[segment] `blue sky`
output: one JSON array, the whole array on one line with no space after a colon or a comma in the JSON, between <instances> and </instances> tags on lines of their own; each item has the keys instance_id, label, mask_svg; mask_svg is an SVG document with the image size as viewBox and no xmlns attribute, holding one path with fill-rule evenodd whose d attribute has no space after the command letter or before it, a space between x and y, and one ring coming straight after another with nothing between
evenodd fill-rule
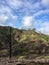
<instances>
[{"instance_id":1,"label":"blue sky","mask_svg":"<svg viewBox=\"0 0 49 65\"><path fill-rule=\"evenodd\" d=\"M49 0L0 0L0 25L3 26L10 26L21 29L21 28L30 29L31 27L31 30L34 26L36 29L36 30L41 32L45 34L49 34Z\"/></svg>"}]
</instances>

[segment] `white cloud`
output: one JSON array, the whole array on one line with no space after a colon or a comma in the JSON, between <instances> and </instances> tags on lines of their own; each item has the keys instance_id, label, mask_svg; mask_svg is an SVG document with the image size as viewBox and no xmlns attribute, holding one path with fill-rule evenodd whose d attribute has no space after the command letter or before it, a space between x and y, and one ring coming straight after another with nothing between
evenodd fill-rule
<instances>
[{"instance_id":1,"label":"white cloud","mask_svg":"<svg viewBox=\"0 0 49 65\"><path fill-rule=\"evenodd\" d=\"M11 11L11 10L8 6L0 5L0 12L1 14L8 13L8 15Z\"/></svg>"},{"instance_id":2,"label":"white cloud","mask_svg":"<svg viewBox=\"0 0 49 65\"><path fill-rule=\"evenodd\" d=\"M26 2L23 2L22 5L22 9L20 9L20 12L23 12L26 16L31 14L32 13L33 14L39 10L41 9L40 3L39 2L33 3L31 3L26 0Z\"/></svg>"},{"instance_id":3,"label":"white cloud","mask_svg":"<svg viewBox=\"0 0 49 65\"><path fill-rule=\"evenodd\" d=\"M5 25L3 24L7 21L8 17L4 15L0 15L0 25Z\"/></svg>"},{"instance_id":4,"label":"white cloud","mask_svg":"<svg viewBox=\"0 0 49 65\"><path fill-rule=\"evenodd\" d=\"M11 6L9 7L13 9L17 12L18 11L23 13L20 14L24 13L23 14L27 15L31 13L35 13L37 11L41 9L40 3L37 1L36 3L32 3L26 0L25 1L19 0L6 0L8 5Z\"/></svg>"},{"instance_id":5,"label":"white cloud","mask_svg":"<svg viewBox=\"0 0 49 65\"><path fill-rule=\"evenodd\" d=\"M39 15L46 14L48 14L49 13L49 9L47 10L41 10L37 12L33 15L33 19L34 18Z\"/></svg>"},{"instance_id":6,"label":"white cloud","mask_svg":"<svg viewBox=\"0 0 49 65\"><path fill-rule=\"evenodd\" d=\"M23 17L23 22L22 20L23 27L27 29L28 28L30 28L33 24L32 25L33 21L32 16L27 16Z\"/></svg>"},{"instance_id":7,"label":"white cloud","mask_svg":"<svg viewBox=\"0 0 49 65\"><path fill-rule=\"evenodd\" d=\"M42 5L48 7L49 7L49 0L41 0Z\"/></svg>"},{"instance_id":8,"label":"white cloud","mask_svg":"<svg viewBox=\"0 0 49 65\"><path fill-rule=\"evenodd\" d=\"M49 21L43 21L37 20L39 21L35 21L35 27L37 32L40 32L44 34L49 34Z\"/></svg>"},{"instance_id":9,"label":"white cloud","mask_svg":"<svg viewBox=\"0 0 49 65\"><path fill-rule=\"evenodd\" d=\"M5 25L6 22L9 24L10 21L10 25L13 24L15 23L13 23L16 19L17 21L18 16L13 14L11 9L7 6L1 5L0 8L0 25ZM9 22L7 22L7 18L9 21Z\"/></svg>"},{"instance_id":10,"label":"white cloud","mask_svg":"<svg viewBox=\"0 0 49 65\"><path fill-rule=\"evenodd\" d=\"M1 15L5 14L5 15L9 17L7 18L11 18L16 19L18 17L15 15L13 15L12 10L7 6L1 5L0 8L0 13Z\"/></svg>"},{"instance_id":11,"label":"white cloud","mask_svg":"<svg viewBox=\"0 0 49 65\"><path fill-rule=\"evenodd\" d=\"M39 9L40 7L40 3L39 2L33 3L33 4L27 1L25 2L23 2L23 6L29 9L35 9L35 8ZM26 4L26 5L25 6L25 4ZM28 6L29 6L29 7L28 8Z\"/></svg>"},{"instance_id":12,"label":"white cloud","mask_svg":"<svg viewBox=\"0 0 49 65\"><path fill-rule=\"evenodd\" d=\"M17 19L18 17L19 16L12 15L13 20L14 19Z\"/></svg>"},{"instance_id":13,"label":"white cloud","mask_svg":"<svg viewBox=\"0 0 49 65\"><path fill-rule=\"evenodd\" d=\"M22 3L20 0L6 0L8 5L12 8L15 9L16 9L20 7L21 7Z\"/></svg>"},{"instance_id":14,"label":"white cloud","mask_svg":"<svg viewBox=\"0 0 49 65\"><path fill-rule=\"evenodd\" d=\"M13 15L12 14L10 19L9 17L9 21L8 25L14 27L15 27L15 25L17 22L18 16Z\"/></svg>"},{"instance_id":15,"label":"white cloud","mask_svg":"<svg viewBox=\"0 0 49 65\"><path fill-rule=\"evenodd\" d=\"M13 26L13 23L9 23L9 26Z\"/></svg>"},{"instance_id":16,"label":"white cloud","mask_svg":"<svg viewBox=\"0 0 49 65\"><path fill-rule=\"evenodd\" d=\"M47 10L42 10L38 12L33 15L34 24L38 32L39 31L40 31L45 34L49 34L49 29L48 31L49 27L49 21L47 19L49 18L45 17L48 15L43 16L43 19L40 19L42 18L35 20L37 19L35 18L40 16L38 15L49 14L49 9Z\"/></svg>"},{"instance_id":17,"label":"white cloud","mask_svg":"<svg viewBox=\"0 0 49 65\"><path fill-rule=\"evenodd\" d=\"M47 34L49 34L49 22L45 22L41 24L41 28L39 29L42 33Z\"/></svg>"},{"instance_id":18,"label":"white cloud","mask_svg":"<svg viewBox=\"0 0 49 65\"><path fill-rule=\"evenodd\" d=\"M13 14L11 10L8 6L3 6L3 4L0 8L0 25L3 26L4 25L5 27L6 23L9 23L6 25L13 26L16 21L18 17L18 16ZM8 20L9 21L7 21L7 20Z\"/></svg>"},{"instance_id":19,"label":"white cloud","mask_svg":"<svg viewBox=\"0 0 49 65\"><path fill-rule=\"evenodd\" d=\"M9 18L7 16L1 15L0 16L0 22L4 22Z\"/></svg>"}]
</instances>

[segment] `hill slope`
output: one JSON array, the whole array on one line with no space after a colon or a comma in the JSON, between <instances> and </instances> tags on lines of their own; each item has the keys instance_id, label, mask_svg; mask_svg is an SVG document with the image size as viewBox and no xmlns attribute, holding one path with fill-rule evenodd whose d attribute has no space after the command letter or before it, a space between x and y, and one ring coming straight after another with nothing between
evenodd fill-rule
<instances>
[{"instance_id":1,"label":"hill slope","mask_svg":"<svg viewBox=\"0 0 49 65\"><path fill-rule=\"evenodd\" d=\"M10 49L9 45L10 41L11 41L12 47L12 56L15 56L19 58L26 58L31 59L41 57L39 58L44 57L49 55L49 36L44 34L38 33L34 30L36 29L28 30L20 29L22 30L14 28L11 27L11 36L10 33L10 27L8 27L0 26L0 56L9 56L9 49ZM11 40L10 39L11 37Z\"/></svg>"}]
</instances>

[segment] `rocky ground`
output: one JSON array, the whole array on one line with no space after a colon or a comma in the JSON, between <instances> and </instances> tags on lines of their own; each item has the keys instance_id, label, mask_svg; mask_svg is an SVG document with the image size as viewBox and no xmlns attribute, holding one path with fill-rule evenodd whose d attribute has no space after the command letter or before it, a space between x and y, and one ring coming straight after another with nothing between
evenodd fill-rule
<instances>
[{"instance_id":1,"label":"rocky ground","mask_svg":"<svg viewBox=\"0 0 49 65\"><path fill-rule=\"evenodd\" d=\"M29 60L24 59L22 60L23 59L19 60L15 58L8 59L10 58L6 59L0 58L0 65L49 65L49 59L41 59Z\"/></svg>"}]
</instances>

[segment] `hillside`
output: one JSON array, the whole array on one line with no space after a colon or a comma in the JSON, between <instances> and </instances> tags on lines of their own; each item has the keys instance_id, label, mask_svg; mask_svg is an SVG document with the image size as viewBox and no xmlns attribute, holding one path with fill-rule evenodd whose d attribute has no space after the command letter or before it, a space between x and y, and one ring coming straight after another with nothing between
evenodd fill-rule
<instances>
[{"instance_id":1,"label":"hillside","mask_svg":"<svg viewBox=\"0 0 49 65\"><path fill-rule=\"evenodd\" d=\"M27 58L27 59L40 58L49 58L48 54L49 56L49 36L44 34L38 33L37 33L35 29L29 30L20 29L14 28L11 27L11 37L10 36L10 27L0 26L0 58L1 56L4 57L9 56L9 48L10 50L9 45L10 41L11 41L12 47L12 56L15 56L20 59ZM9 39L11 38L11 40Z\"/></svg>"}]
</instances>

